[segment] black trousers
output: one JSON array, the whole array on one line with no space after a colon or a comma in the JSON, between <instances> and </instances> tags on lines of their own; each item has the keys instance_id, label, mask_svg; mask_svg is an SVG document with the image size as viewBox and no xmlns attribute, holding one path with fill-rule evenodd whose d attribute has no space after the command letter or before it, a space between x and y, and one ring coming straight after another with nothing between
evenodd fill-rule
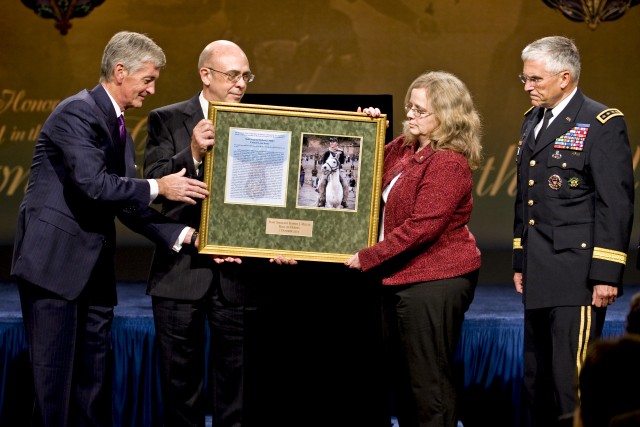
<instances>
[{"instance_id":1,"label":"black trousers","mask_svg":"<svg viewBox=\"0 0 640 427\"><path fill-rule=\"evenodd\" d=\"M24 325L28 343L35 390L35 402L32 426L75 426L112 427L112 340L111 329L114 315L111 294L102 302L96 302L90 285L80 299L69 301L25 281L19 281L19 289Z\"/></svg>"},{"instance_id":2,"label":"black trousers","mask_svg":"<svg viewBox=\"0 0 640 427\"><path fill-rule=\"evenodd\" d=\"M478 270L463 276L399 286L383 286L383 324L391 383L396 392L397 417L400 427L447 427L456 426L458 421L457 402L459 385L454 367L455 353L461 333L464 315L473 300L478 278Z\"/></svg>"},{"instance_id":3,"label":"black trousers","mask_svg":"<svg viewBox=\"0 0 640 427\"><path fill-rule=\"evenodd\" d=\"M524 426L542 426L546 427L558 425L560 417L570 416L576 407L578 395L577 386L578 374L585 356L588 345L601 336L607 308L598 308L591 306L567 306L525 310L524 318L524 377L523 382Z\"/></svg>"},{"instance_id":4,"label":"black trousers","mask_svg":"<svg viewBox=\"0 0 640 427\"><path fill-rule=\"evenodd\" d=\"M212 288L210 293L198 301L182 301L153 297L152 303L159 355L165 426L205 426L205 413L209 408L204 391L205 375L206 333L207 324L210 332L210 345L209 349L212 386L213 425L220 427L239 427L242 423L244 372L244 306L225 301L217 286Z\"/></svg>"}]
</instances>

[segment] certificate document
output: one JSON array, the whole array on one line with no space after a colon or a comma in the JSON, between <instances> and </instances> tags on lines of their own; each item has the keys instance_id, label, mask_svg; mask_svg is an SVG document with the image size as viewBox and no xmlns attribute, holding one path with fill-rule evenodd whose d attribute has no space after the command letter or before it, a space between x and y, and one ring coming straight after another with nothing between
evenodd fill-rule
<instances>
[{"instance_id":1,"label":"certificate document","mask_svg":"<svg viewBox=\"0 0 640 427\"><path fill-rule=\"evenodd\" d=\"M286 202L288 169L291 140L291 133L287 131L276 131L252 129L231 128L229 132L227 167L224 203L237 203L251 205L285 206Z\"/></svg>"}]
</instances>

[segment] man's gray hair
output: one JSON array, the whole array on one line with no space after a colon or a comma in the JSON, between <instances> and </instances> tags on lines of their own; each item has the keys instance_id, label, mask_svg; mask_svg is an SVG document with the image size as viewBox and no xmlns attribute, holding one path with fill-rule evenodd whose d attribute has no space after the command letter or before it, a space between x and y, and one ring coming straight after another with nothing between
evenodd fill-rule
<instances>
[{"instance_id":1,"label":"man's gray hair","mask_svg":"<svg viewBox=\"0 0 640 427\"><path fill-rule=\"evenodd\" d=\"M104 50L101 65L100 82L106 82L111 80L114 67L118 63L122 63L129 73L134 73L146 63L150 62L159 68L163 68L166 64L166 58L162 49L151 39L146 35L134 32L123 31L115 34L109 41Z\"/></svg>"},{"instance_id":2,"label":"man's gray hair","mask_svg":"<svg viewBox=\"0 0 640 427\"><path fill-rule=\"evenodd\" d=\"M537 40L531 43L524 48L521 55L522 61L544 61L546 71L552 74L567 70L571 73L573 81L577 83L579 80L581 68L580 57L578 49L572 40L561 36L549 36Z\"/></svg>"}]
</instances>

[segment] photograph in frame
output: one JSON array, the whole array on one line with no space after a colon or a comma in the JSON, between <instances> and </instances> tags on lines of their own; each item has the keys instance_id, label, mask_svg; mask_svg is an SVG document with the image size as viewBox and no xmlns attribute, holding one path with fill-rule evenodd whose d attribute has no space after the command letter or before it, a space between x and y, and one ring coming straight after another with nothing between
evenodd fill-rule
<instances>
[{"instance_id":1,"label":"photograph in frame","mask_svg":"<svg viewBox=\"0 0 640 427\"><path fill-rule=\"evenodd\" d=\"M363 137L332 134L328 135L303 133L301 137L302 142L297 207L315 209L343 209L351 211L357 211L358 201L356 187L359 177L359 155ZM337 147L334 154L331 150L331 144Z\"/></svg>"},{"instance_id":2,"label":"photograph in frame","mask_svg":"<svg viewBox=\"0 0 640 427\"><path fill-rule=\"evenodd\" d=\"M214 123L216 144L206 156L204 166L204 177L211 194L203 201L199 251L205 254L270 258L280 255L298 260L343 262L360 249L374 244L377 240L386 116L372 118L363 113L250 104L210 103L208 119ZM335 178L322 180L323 174L332 174ZM335 171L336 163L341 161L339 171ZM319 197L323 189L324 201Z\"/></svg>"}]
</instances>

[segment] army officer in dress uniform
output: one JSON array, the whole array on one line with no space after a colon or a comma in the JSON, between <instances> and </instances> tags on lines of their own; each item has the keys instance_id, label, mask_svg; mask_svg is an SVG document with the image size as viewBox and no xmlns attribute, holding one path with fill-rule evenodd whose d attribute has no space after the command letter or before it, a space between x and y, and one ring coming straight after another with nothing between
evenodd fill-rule
<instances>
[{"instance_id":1,"label":"army officer in dress uniform","mask_svg":"<svg viewBox=\"0 0 640 427\"><path fill-rule=\"evenodd\" d=\"M520 79L534 106L525 114L517 154L517 190L515 209L513 253L514 283L517 292L522 293L524 305L524 383L525 425L552 426L573 412L577 402L577 375L588 344L600 335L608 306L623 292L621 282L626 262L633 216L634 181L631 152L623 113L586 97L577 87L580 74L580 59L577 47L567 38L554 36L542 38L530 44L522 51L523 69Z\"/></svg>"}]
</instances>

